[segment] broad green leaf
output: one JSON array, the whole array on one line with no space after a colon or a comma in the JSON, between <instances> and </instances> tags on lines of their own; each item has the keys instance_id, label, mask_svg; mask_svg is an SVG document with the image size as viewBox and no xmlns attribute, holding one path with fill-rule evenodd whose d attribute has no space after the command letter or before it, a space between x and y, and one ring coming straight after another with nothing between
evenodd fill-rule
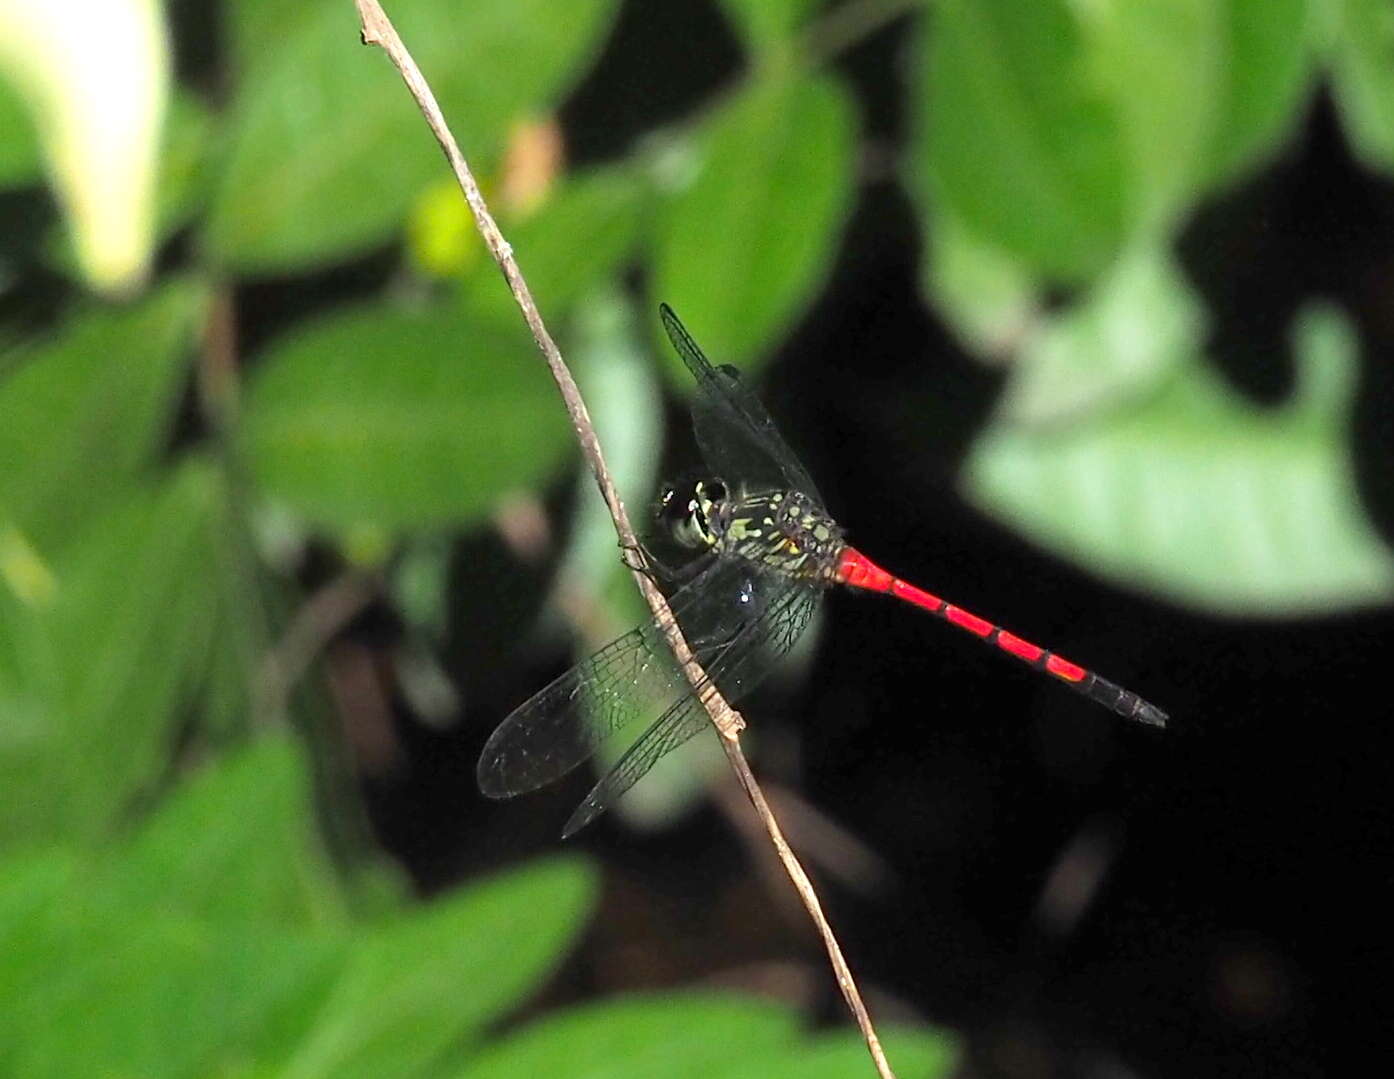
<instances>
[{"instance_id":1,"label":"broad green leaf","mask_svg":"<svg viewBox=\"0 0 1394 1079\"><path fill-rule=\"evenodd\" d=\"M238 1073L285 1042L287 1034L303 1028L323 999L344 948L341 939L203 922L139 905L114 904L82 876L42 907L0 928L9 945L0 959L0 1004L11 1030L24 1032L0 1043L0 1071L24 1076L125 1075L148 1077L189 1077Z\"/></svg>"},{"instance_id":2,"label":"broad green leaf","mask_svg":"<svg viewBox=\"0 0 1394 1079\"><path fill-rule=\"evenodd\" d=\"M446 172L441 153L404 86L382 50L360 46L354 8L337 0L315 0L295 5L263 0L236 17L234 32L242 84L232 110L232 147L206 236L215 258L235 269L250 272L282 272L341 257L387 240L403 222L422 185ZM614 7L613 0L480 0L464 5L448 0L400 0L389 8L395 25L428 79L472 166L484 176L498 159L511 120L547 108L581 72L599 44Z\"/></svg>"},{"instance_id":3,"label":"broad green leaf","mask_svg":"<svg viewBox=\"0 0 1394 1079\"><path fill-rule=\"evenodd\" d=\"M939 212L953 216L970 235L1021 260L1025 271L1065 280L1089 277L1109 262L1118 248L1142 234L1166 233L1199 192L1212 167L1211 153L1228 58L1225 13L1210 0L1140 0L1124 4L1073 4L1061 0L945 0L922 23L925 59L920 78L920 122L913 189L933 228Z\"/></svg>"},{"instance_id":4,"label":"broad green leaf","mask_svg":"<svg viewBox=\"0 0 1394 1079\"><path fill-rule=\"evenodd\" d=\"M1226 63L1223 9L1212 0L1130 0L1126 3L1075 6L1087 54L1081 75L1099 88L1114 112L1130 178L1125 206L1132 228L1169 227L1179 211L1190 203L1210 167L1209 156Z\"/></svg>"},{"instance_id":5,"label":"broad green leaf","mask_svg":"<svg viewBox=\"0 0 1394 1079\"><path fill-rule=\"evenodd\" d=\"M1307 0L1280 0L1272 5L1167 0L1101 5L1047 3L1022 16L1013 0L971 5L949 0L924 27L923 109L913 190L927 219L928 244L923 276L925 291L971 347L991 358L1015 351L1037 317L1039 277L1087 277L1106 272L1122 251L1168 238L1176 219L1211 185L1251 168L1291 128L1311 70L1312 46L1306 28ZM1073 125L1089 128L1094 139L1058 136ZM1055 46L1045 49L1030 28L1047 35Z\"/></svg>"},{"instance_id":6,"label":"broad green leaf","mask_svg":"<svg viewBox=\"0 0 1394 1079\"><path fill-rule=\"evenodd\" d=\"M1336 100L1346 131L1357 153L1371 164L1389 171L1394 169L1394 7L1384 0L1324 0L1323 11L1327 26L1327 44Z\"/></svg>"},{"instance_id":7,"label":"broad green leaf","mask_svg":"<svg viewBox=\"0 0 1394 1079\"><path fill-rule=\"evenodd\" d=\"M1316 50L1311 29L1313 0L1268 0L1257 4L1249 0L1226 0L1222 12L1226 30L1228 61L1222 66L1222 84L1211 141L1212 173L1221 182L1252 169L1301 121L1304 102L1312 79Z\"/></svg>"},{"instance_id":8,"label":"broad green leaf","mask_svg":"<svg viewBox=\"0 0 1394 1079\"><path fill-rule=\"evenodd\" d=\"M0 839L59 837L79 842L104 834L117 814L165 769L179 702L205 664L214 611L216 560L207 525L219 492L211 470L190 464L152 491L141 491L95 521L54 560L55 591L51 601L37 609L8 605L8 624L1 633L15 641L17 683L6 695L23 701L22 722L0 739L0 783L9 794L0 806Z\"/></svg>"},{"instance_id":9,"label":"broad green leaf","mask_svg":"<svg viewBox=\"0 0 1394 1079\"><path fill-rule=\"evenodd\" d=\"M751 84L707 120L696 148L700 161L694 180L665 208L657 235L651 288L654 298L670 302L716 362L745 364L773 345L799 315L826 275L852 201L854 115L844 92L829 78L790 78Z\"/></svg>"},{"instance_id":10,"label":"broad green leaf","mask_svg":"<svg viewBox=\"0 0 1394 1079\"><path fill-rule=\"evenodd\" d=\"M478 1035L485 1025L519 1003L556 965L583 927L596 893L596 877L575 860L557 860L528 867L410 911L356 940L345 970L326 1005L296 1051L276 1074L289 1078L407 1075L433 1061L447 1046Z\"/></svg>"},{"instance_id":11,"label":"broad green leaf","mask_svg":"<svg viewBox=\"0 0 1394 1079\"><path fill-rule=\"evenodd\" d=\"M921 265L921 284L925 295L970 349L984 359L1000 359L1010 355L1039 316L1042 300L1037 282L1025 267L1024 261L979 239L949 211L940 206L926 240L929 247Z\"/></svg>"},{"instance_id":12,"label":"broad green leaf","mask_svg":"<svg viewBox=\"0 0 1394 1079\"><path fill-rule=\"evenodd\" d=\"M964 491L979 506L1057 554L1072 559L1099 575L1204 611L1247 616L1290 616L1388 602L1394 595L1394 560L1364 516L1355 490L1348 431L1356 347L1353 330L1336 311L1317 309L1302 318L1295 343L1301 385L1290 403L1278 408L1257 408L1227 386L1197 358L1179 367L1166 386L1143 403L1120 404L1062 424L1031 426L1000 422L987 429L974 447L963 478Z\"/></svg>"},{"instance_id":13,"label":"broad green leaf","mask_svg":"<svg viewBox=\"0 0 1394 1079\"><path fill-rule=\"evenodd\" d=\"M1187 366L1202 341L1203 312L1166 252L1153 245L1144 245L1121 256L1083 300L1052 320L1039 319L1016 343L1017 363L1000 404L1002 421L1041 424L1068 422L1097 408L1147 391L1178 368Z\"/></svg>"},{"instance_id":14,"label":"broad green leaf","mask_svg":"<svg viewBox=\"0 0 1394 1079\"><path fill-rule=\"evenodd\" d=\"M538 484L558 462L569 433L565 410L522 322L471 319L452 306L414 312L386 306L367 306L327 317L298 331L275 347L256 373L245 400L243 445L261 492L314 522L340 527L424 528L460 524L486 515L505 493Z\"/></svg>"},{"instance_id":15,"label":"broad green leaf","mask_svg":"<svg viewBox=\"0 0 1394 1079\"><path fill-rule=\"evenodd\" d=\"M53 339L21 349L5 359L0 380L0 523L19 530L42 555L53 555L147 467L167 436L173 402L183 376L186 349L204 302L201 292L186 284L171 285L133 307L93 306L70 318Z\"/></svg>"},{"instance_id":16,"label":"broad green leaf","mask_svg":"<svg viewBox=\"0 0 1394 1079\"><path fill-rule=\"evenodd\" d=\"M42 163L37 139L29 113L20 97L5 80L0 79L0 189L36 183L41 175Z\"/></svg>"},{"instance_id":17,"label":"broad green leaf","mask_svg":"<svg viewBox=\"0 0 1394 1079\"><path fill-rule=\"evenodd\" d=\"M160 4L153 0L114 0L95 4L85 0L0 0L0 67L28 101L58 201L62 204L84 276L95 289L116 293L131 292L144 279L154 242L156 167L169 81L169 53Z\"/></svg>"},{"instance_id":18,"label":"broad green leaf","mask_svg":"<svg viewBox=\"0 0 1394 1079\"><path fill-rule=\"evenodd\" d=\"M128 844L118 848L111 871L113 892L131 905L176 911L229 925L239 922L278 922L288 926L340 921L343 914L328 867L313 833L314 812L308 767L298 746L284 735L264 737L251 746L200 768L168 797Z\"/></svg>"},{"instance_id":19,"label":"broad green leaf","mask_svg":"<svg viewBox=\"0 0 1394 1079\"><path fill-rule=\"evenodd\" d=\"M54 845L0 859L0 961L14 954L14 946L25 930L74 887L78 880L79 862L76 856L64 848ZM0 978L0 985L13 985L9 979Z\"/></svg>"},{"instance_id":20,"label":"broad green leaf","mask_svg":"<svg viewBox=\"0 0 1394 1079\"><path fill-rule=\"evenodd\" d=\"M175 865L173 888L161 888L145 837L137 839L132 860L112 859L93 869L55 850L0 861L0 1012L22 1037L0 1039L0 1072L38 1077L100 1074L196 1077L214 1075L412 1075L451 1044L473 1035L535 986L580 931L597 888L594 876L574 861L537 865L378 922L345 928L306 928L246 919L245 912L187 889L191 874ZM259 746L221 776L201 776L155 820L156 846L200 825L228 792L209 798L227 779L255 794L257 783L247 768L282 754ZM203 871L220 859L231 890L244 883L236 869L257 856L237 842L225 846L230 856L203 861Z\"/></svg>"},{"instance_id":21,"label":"broad green leaf","mask_svg":"<svg viewBox=\"0 0 1394 1079\"><path fill-rule=\"evenodd\" d=\"M23 788L22 776L27 772L31 760L42 754L51 735L51 706L48 697L48 686L35 673L35 613L23 599L4 587L0 587L0 713L5 719L0 725L0 782L4 782L13 770L20 774L22 780L11 793L15 798ZM6 807L0 805L0 851L13 838L23 839L23 829L11 823Z\"/></svg>"},{"instance_id":22,"label":"broad green leaf","mask_svg":"<svg viewBox=\"0 0 1394 1079\"><path fill-rule=\"evenodd\" d=\"M523 1029L483 1053L467 1067L453 1074L459 1079L511 1079L516 1076L550 1076L559 1079L705 1079L720 1075L752 1053L767 1061L772 1050L794 1046L799 1021L791 1011L761 1001L729 995L693 994L626 998L566 1012Z\"/></svg>"},{"instance_id":23,"label":"broad green leaf","mask_svg":"<svg viewBox=\"0 0 1394 1079\"><path fill-rule=\"evenodd\" d=\"M1028 269L1053 277L1079 279L1107 262L1127 231L1132 177L1114 102L1089 68L1098 62L1074 13L1081 9L1062 0L943 0L920 19L919 109L912 190L925 212L941 206L982 242L1020 258ZM1106 19L1122 6L1094 7Z\"/></svg>"},{"instance_id":24,"label":"broad green leaf","mask_svg":"<svg viewBox=\"0 0 1394 1079\"><path fill-rule=\"evenodd\" d=\"M189 93L179 93L172 98L160 157L157 214L157 228L161 237L169 235L203 209L210 195L212 172L209 159L215 130L214 118L200 99Z\"/></svg>"}]
</instances>

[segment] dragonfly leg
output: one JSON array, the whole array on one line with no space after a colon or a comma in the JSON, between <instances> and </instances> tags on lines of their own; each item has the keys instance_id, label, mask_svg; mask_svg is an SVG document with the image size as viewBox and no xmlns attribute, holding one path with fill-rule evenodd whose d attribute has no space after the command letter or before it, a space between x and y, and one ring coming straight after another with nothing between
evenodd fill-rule
<instances>
[{"instance_id":1,"label":"dragonfly leg","mask_svg":"<svg viewBox=\"0 0 1394 1079\"><path fill-rule=\"evenodd\" d=\"M631 570L642 574L655 584L663 587L667 590L684 585L694 580L711 565L714 554L709 553L678 566L671 565L663 561L641 542L631 545L620 543L622 563Z\"/></svg>"},{"instance_id":2,"label":"dragonfly leg","mask_svg":"<svg viewBox=\"0 0 1394 1079\"><path fill-rule=\"evenodd\" d=\"M620 540L620 560L631 571L642 574L655 584L659 583L660 577L666 578L670 576L668 569L641 543L627 544Z\"/></svg>"},{"instance_id":3,"label":"dragonfly leg","mask_svg":"<svg viewBox=\"0 0 1394 1079\"><path fill-rule=\"evenodd\" d=\"M676 567L666 565L659 563L660 571L665 575L670 587L683 586L696 579L700 574L706 570L716 556L714 553L709 553Z\"/></svg>"}]
</instances>

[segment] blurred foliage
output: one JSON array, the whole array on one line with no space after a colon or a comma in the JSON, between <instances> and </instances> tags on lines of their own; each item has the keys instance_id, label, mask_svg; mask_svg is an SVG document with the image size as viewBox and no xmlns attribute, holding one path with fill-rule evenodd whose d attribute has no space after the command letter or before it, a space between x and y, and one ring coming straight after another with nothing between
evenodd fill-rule
<instances>
[{"instance_id":1,"label":"blurred foliage","mask_svg":"<svg viewBox=\"0 0 1394 1079\"><path fill-rule=\"evenodd\" d=\"M346 6L339 0L286 3L273 0L232 5L235 59L243 87L228 114L230 150L209 209L206 238L214 262L236 272L283 272L311 267L391 238L422 186L441 174L441 154L394 70L377 54L345 55ZM471 117L471 157L486 173L498 164L511 120L556 98L574 75L577 64L593 54L613 8L610 0L575 0L562 6L546 0L482 0L464 7L439 0L405 0L392 6L392 17L423 70L432 72L432 88L446 116Z\"/></svg>"},{"instance_id":2,"label":"blurred foliage","mask_svg":"<svg viewBox=\"0 0 1394 1079\"><path fill-rule=\"evenodd\" d=\"M1394 64L1389 60L1394 48L1394 10L1382 0L1321 0L1315 13L1325 21L1318 39L1328 57L1334 87L1352 145L1372 166L1387 171L1394 167Z\"/></svg>"},{"instance_id":3,"label":"blurred foliage","mask_svg":"<svg viewBox=\"0 0 1394 1079\"><path fill-rule=\"evenodd\" d=\"M0 131L5 134L0 140L0 182L7 187L30 182L37 178L40 168L40 157L29 112L14 90L0 81Z\"/></svg>"},{"instance_id":4,"label":"blurred foliage","mask_svg":"<svg viewBox=\"0 0 1394 1079\"><path fill-rule=\"evenodd\" d=\"M753 81L746 92L724 103L703 125L695 153L694 175L668 200L654 237L653 292L674 306L691 325L703 327L703 347L712 355L742 363L768 350L811 297L832 256L840 227L850 209L852 190L852 107L844 91L827 77L798 78L782 73Z\"/></svg>"},{"instance_id":5,"label":"blurred foliage","mask_svg":"<svg viewBox=\"0 0 1394 1079\"><path fill-rule=\"evenodd\" d=\"M159 808L116 840L84 847L70 842L10 852L0 869L0 1004L13 1027L26 1033L0 1045L0 1070L16 1075L54 1076L102 1073L153 1076L254 1075L304 1076L414 1074L478 1041L485 1026L511 1008L549 972L581 929L595 893L593 874L573 859L540 863L421 906L354 912L347 909L311 827L309 774L301 752L284 736L267 736L243 750L226 754L167 791Z\"/></svg>"},{"instance_id":6,"label":"blurred foliage","mask_svg":"<svg viewBox=\"0 0 1394 1079\"><path fill-rule=\"evenodd\" d=\"M0 19L7 29L0 41L0 73L29 105L36 124L17 123L13 104L0 100L0 143L15 142L0 151L0 182L23 180L32 167L31 129L47 163L52 192L72 222L70 237L83 275L92 287L121 296L143 285L152 251L160 135L171 91L168 43L159 0L120 0L96 5L85 0L0 0Z\"/></svg>"},{"instance_id":7,"label":"blurred foliage","mask_svg":"<svg viewBox=\"0 0 1394 1079\"><path fill-rule=\"evenodd\" d=\"M146 0L104 5L141 48L116 48L58 5L6 0L0 13L22 12L0 55L0 187L19 196L45 186L64 222L42 254L73 295L134 289L160 243L174 265L127 302L75 298L33 337L0 353L0 1010L23 1036L0 1042L0 1068L15 1075L843 1075L865 1063L851 1034L808 1037L788 1010L715 996L620 1000L548 1018L493 1040L483 1030L537 989L581 930L596 886L583 865L555 861L418 904L364 852L331 860L320 846L308 767L266 695L266 658L304 604L296 571L311 540L347 561L394 569L400 613L426 637L439 625L446 579L438 542L537 499L572 455L565 417L519 318L446 182L441 156L385 57L361 46L348 0L244 0L219 6L225 34L219 89L167 85L166 37ZM1358 508L1348 452L1355 337L1340 310L1313 306L1292 330L1301 386L1284 407L1261 410L1226 387L1204 357L1207 314L1172 260L1178 224L1201 202L1265 165L1297 124L1319 77L1329 78L1350 142L1373 168L1394 170L1394 17L1384 0L1168 0L1086 5L1057 0L943 0L910 12L910 138L903 180L924 225L924 297L982 360L1008 369L999 409L967 457L964 492L1010 527L1100 575L1202 610L1256 616L1344 609L1394 596L1394 565ZM854 201L862 146L853 97L821 49L855 43L913 3L719 0L746 63L703 108L602 164L576 169L553 154L555 108L594 66L616 16L615 0L396 0L388 6L461 138L553 328L573 350L630 505L649 498L660 438L650 315L656 298L671 301L717 360L756 366L787 338L824 283ZM385 286L302 320L242 356L226 313L239 286L275 291L371 257L396 263ZM586 504L558 576L587 584L614 626L636 614L632 594L615 590L613 539ZM886 1037L904 1074L947 1074L953 1043L921 1030ZM73 59L95 55L117 66L95 74ZM0 295L19 269L0 253ZM647 296L630 299L634 268L645 270Z\"/></svg>"},{"instance_id":8,"label":"blurred foliage","mask_svg":"<svg viewBox=\"0 0 1394 1079\"><path fill-rule=\"evenodd\" d=\"M365 304L297 329L267 355L247 389L241 431L244 455L260 490L310 522L345 526L367 523L399 531L469 523L487 514L507 491L537 486L552 470L568 435L565 414L556 407L556 392L521 320L483 319L456 307L412 309ZM406 357L427 355L442 341L457 342L455 363L411 363ZM520 429L530 433L527 439L510 437Z\"/></svg>"},{"instance_id":9,"label":"blurred foliage","mask_svg":"<svg viewBox=\"0 0 1394 1079\"><path fill-rule=\"evenodd\" d=\"M798 1020L781 1006L708 993L612 1001L545 1020L481 1054L478 1060L456 1073L460 1079L497 1079L525 1074L624 1079L658 1075L699 1079L743 1079L747 1077L833 1077L870 1071L865 1045L852 1032L810 1038L800 1032ZM955 1061L949 1043L927 1031L888 1030L884 1047L904 1075L946 1076Z\"/></svg>"}]
</instances>

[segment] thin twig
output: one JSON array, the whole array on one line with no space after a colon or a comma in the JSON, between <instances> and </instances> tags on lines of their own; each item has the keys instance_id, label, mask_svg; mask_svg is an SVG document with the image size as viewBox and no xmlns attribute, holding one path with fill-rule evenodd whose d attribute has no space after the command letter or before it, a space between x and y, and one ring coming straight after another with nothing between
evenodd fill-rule
<instances>
[{"instance_id":1,"label":"thin twig","mask_svg":"<svg viewBox=\"0 0 1394 1079\"><path fill-rule=\"evenodd\" d=\"M884 1079L894 1079L894 1075L886 1058L870 1016L837 940L810 880L786 840L736 740L722 738L721 743L733 770L765 826L776 852L821 936L843 996L859 1028L879 1074Z\"/></svg>"},{"instance_id":2,"label":"thin twig","mask_svg":"<svg viewBox=\"0 0 1394 1079\"><path fill-rule=\"evenodd\" d=\"M455 175L486 244L498 265L561 392L579 443L615 525L621 546L628 551L638 551L637 541L605 463L588 411L577 387L541 317L511 250L489 211L476 182L445 121L432 91L377 0L355 0L360 17L362 42L381 47L395 65L437 139ZM720 741L733 769L765 825L781 861L822 936L841 989L863 1035L881 1079L895 1079L848 967L806 874L787 845L737 741L745 722L721 695L694 658L660 590L634 566L635 581L663 630L673 653L721 736Z\"/></svg>"},{"instance_id":3,"label":"thin twig","mask_svg":"<svg viewBox=\"0 0 1394 1079\"><path fill-rule=\"evenodd\" d=\"M637 539L609 474L587 409L574 381L544 323L508 243L502 235L423 75L376 0L357 0L363 43L382 47L398 70L441 146L463 192L484 241L497 262L560 391L582 451L612 517L623 549L638 550ZM663 627L667 640L691 685L711 689L711 685L689 649L659 589L638 570L633 574L647 603ZM729 739L745 726L742 719L718 693L711 692L708 712L720 731Z\"/></svg>"},{"instance_id":4,"label":"thin twig","mask_svg":"<svg viewBox=\"0 0 1394 1079\"><path fill-rule=\"evenodd\" d=\"M203 338L197 370L197 389L204 415L212 425L224 430L230 427L237 407L238 375L237 365L238 331L236 312L231 289L224 284L212 290L203 327Z\"/></svg>"}]
</instances>

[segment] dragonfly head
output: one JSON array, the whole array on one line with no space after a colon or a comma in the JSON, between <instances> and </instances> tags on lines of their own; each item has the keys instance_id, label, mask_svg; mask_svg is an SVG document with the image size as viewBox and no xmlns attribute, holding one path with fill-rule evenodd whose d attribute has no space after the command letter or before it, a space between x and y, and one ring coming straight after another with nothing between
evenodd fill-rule
<instances>
[{"instance_id":1,"label":"dragonfly head","mask_svg":"<svg viewBox=\"0 0 1394 1079\"><path fill-rule=\"evenodd\" d=\"M667 485L662 492L658 506L658 516L678 543L693 550L713 547L718 543L724 529L721 512L731 496L726 484L718 478L708 478Z\"/></svg>"}]
</instances>

